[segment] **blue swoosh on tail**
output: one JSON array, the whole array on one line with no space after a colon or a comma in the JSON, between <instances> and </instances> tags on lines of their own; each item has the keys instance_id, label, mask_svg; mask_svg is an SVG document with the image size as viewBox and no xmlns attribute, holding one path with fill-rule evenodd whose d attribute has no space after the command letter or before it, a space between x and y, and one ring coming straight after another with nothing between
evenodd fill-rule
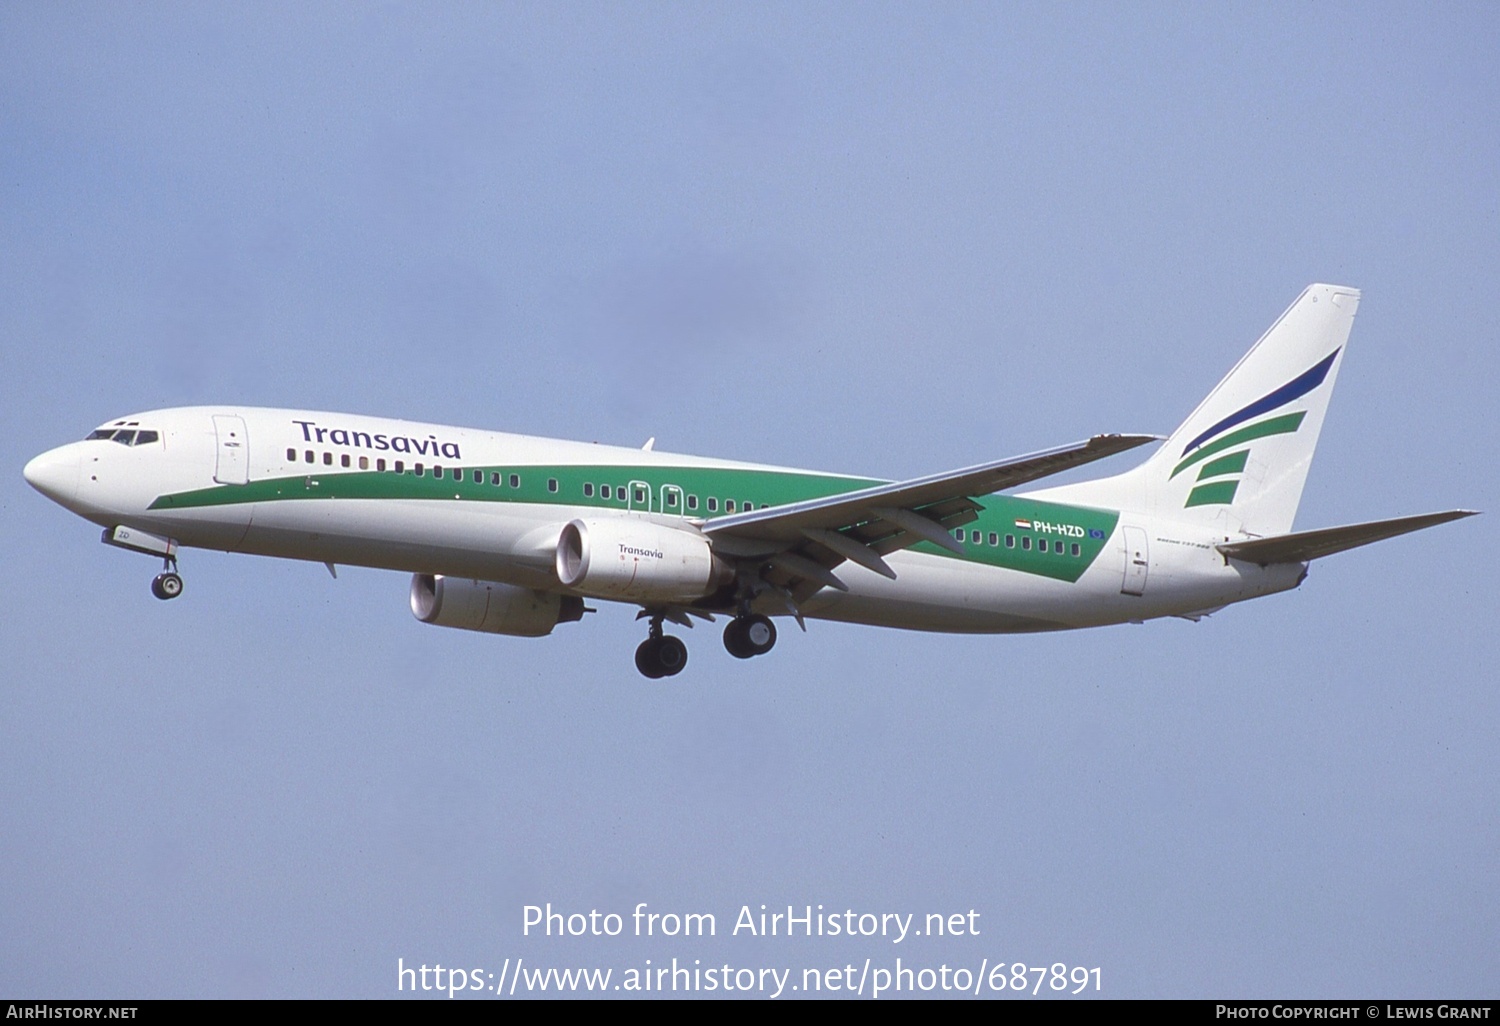
<instances>
[{"instance_id":1,"label":"blue swoosh on tail","mask_svg":"<svg viewBox=\"0 0 1500 1026\"><path fill-rule=\"evenodd\" d=\"M1224 430L1259 415L1276 409L1312 391L1324 381L1335 359L1341 350L1341 346L1316 365L1281 387L1223 419L1192 440L1181 453L1185 455Z\"/></svg>"}]
</instances>

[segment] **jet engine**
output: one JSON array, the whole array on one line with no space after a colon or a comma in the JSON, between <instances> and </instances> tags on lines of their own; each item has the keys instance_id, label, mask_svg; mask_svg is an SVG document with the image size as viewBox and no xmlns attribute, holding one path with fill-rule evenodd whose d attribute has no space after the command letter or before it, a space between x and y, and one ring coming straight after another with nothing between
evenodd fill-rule
<instances>
[{"instance_id":1,"label":"jet engine","mask_svg":"<svg viewBox=\"0 0 1500 1026\"><path fill-rule=\"evenodd\" d=\"M547 636L558 623L580 621L585 611L582 598L499 583L426 574L414 574L410 585L410 606L415 617L425 623L491 633L530 637Z\"/></svg>"},{"instance_id":2,"label":"jet engine","mask_svg":"<svg viewBox=\"0 0 1500 1026\"><path fill-rule=\"evenodd\" d=\"M605 519L577 519L562 529L556 552L556 573L563 585L593 597L644 602L691 602L705 597L732 577L732 570L714 554L706 537L695 528L669 526L633 517Z\"/></svg>"}]
</instances>

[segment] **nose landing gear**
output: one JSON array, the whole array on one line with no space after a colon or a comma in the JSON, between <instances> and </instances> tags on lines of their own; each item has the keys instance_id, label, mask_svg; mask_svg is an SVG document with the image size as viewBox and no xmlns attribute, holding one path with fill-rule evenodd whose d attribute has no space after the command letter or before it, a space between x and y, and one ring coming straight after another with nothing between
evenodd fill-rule
<instances>
[{"instance_id":1,"label":"nose landing gear","mask_svg":"<svg viewBox=\"0 0 1500 1026\"><path fill-rule=\"evenodd\" d=\"M152 594L158 599L169 600L177 597L183 592L184 582L178 571L176 556L178 545L174 539L155 535L124 525L104 529L101 539L103 543L133 551L161 557L163 561L163 572L156 576L151 585Z\"/></svg>"},{"instance_id":2,"label":"nose landing gear","mask_svg":"<svg viewBox=\"0 0 1500 1026\"><path fill-rule=\"evenodd\" d=\"M177 570L176 558L169 556L164 561L164 570L153 579L151 586L152 593L157 599L168 600L178 597L184 589L184 582Z\"/></svg>"},{"instance_id":3,"label":"nose landing gear","mask_svg":"<svg viewBox=\"0 0 1500 1026\"><path fill-rule=\"evenodd\" d=\"M159 599L168 600L178 597L182 593L184 586L183 580L179 574L175 572L168 571L157 575L151 585L152 594Z\"/></svg>"}]
</instances>

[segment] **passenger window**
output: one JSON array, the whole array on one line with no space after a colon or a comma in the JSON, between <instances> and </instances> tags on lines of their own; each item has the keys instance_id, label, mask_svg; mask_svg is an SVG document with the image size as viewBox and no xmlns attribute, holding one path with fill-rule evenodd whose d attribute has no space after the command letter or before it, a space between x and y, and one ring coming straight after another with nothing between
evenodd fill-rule
<instances>
[{"instance_id":1,"label":"passenger window","mask_svg":"<svg viewBox=\"0 0 1500 1026\"><path fill-rule=\"evenodd\" d=\"M608 500L612 498L612 489L610 485L606 484L601 486L601 495L603 499Z\"/></svg>"},{"instance_id":2,"label":"passenger window","mask_svg":"<svg viewBox=\"0 0 1500 1026\"><path fill-rule=\"evenodd\" d=\"M963 542L965 539L965 531L962 529L958 529L954 531L954 536L958 542Z\"/></svg>"},{"instance_id":3,"label":"passenger window","mask_svg":"<svg viewBox=\"0 0 1500 1026\"><path fill-rule=\"evenodd\" d=\"M731 513L735 512L735 501L731 499L732 500L726 500L725 505L725 509L726 513Z\"/></svg>"},{"instance_id":4,"label":"passenger window","mask_svg":"<svg viewBox=\"0 0 1500 1026\"><path fill-rule=\"evenodd\" d=\"M323 462L325 466L333 466L333 454L330 452L323 452Z\"/></svg>"},{"instance_id":5,"label":"passenger window","mask_svg":"<svg viewBox=\"0 0 1500 1026\"><path fill-rule=\"evenodd\" d=\"M520 488L520 478L518 474L511 474L509 477L509 484L511 488Z\"/></svg>"},{"instance_id":6,"label":"passenger window","mask_svg":"<svg viewBox=\"0 0 1500 1026\"><path fill-rule=\"evenodd\" d=\"M433 474L435 478L441 480L443 476L443 467L440 465L434 465L433 470Z\"/></svg>"},{"instance_id":7,"label":"passenger window","mask_svg":"<svg viewBox=\"0 0 1500 1026\"><path fill-rule=\"evenodd\" d=\"M383 458L377 458L376 465L376 470L379 472L384 472L387 468L387 461Z\"/></svg>"},{"instance_id":8,"label":"passenger window","mask_svg":"<svg viewBox=\"0 0 1500 1026\"><path fill-rule=\"evenodd\" d=\"M491 472L491 486L499 486L501 482L501 476L499 472Z\"/></svg>"},{"instance_id":9,"label":"passenger window","mask_svg":"<svg viewBox=\"0 0 1500 1026\"><path fill-rule=\"evenodd\" d=\"M292 462L296 462L296 450L289 448L287 451L287 460Z\"/></svg>"},{"instance_id":10,"label":"passenger window","mask_svg":"<svg viewBox=\"0 0 1500 1026\"><path fill-rule=\"evenodd\" d=\"M593 497L594 491L594 485L591 483L585 483L583 486L583 493L585 497Z\"/></svg>"},{"instance_id":11,"label":"passenger window","mask_svg":"<svg viewBox=\"0 0 1500 1026\"><path fill-rule=\"evenodd\" d=\"M359 457L359 470L369 470L369 458L363 455Z\"/></svg>"},{"instance_id":12,"label":"passenger window","mask_svg":"<svg viewBox=\"0 0 1500 1026\"><path fill-rule=\"evenodd\" d=\"M1008 534L1005 537L1005 547L1010 548L1015 548L1015 539L1014 535Z\"/></svg>"},{"instance_id":13,"label":"passenger window","mask_svg":"<svg viewBox=\"0 0 1500 1026\"><path fill-rule=\"evenodd\" d=\"M709 512L713 512L717 511L718 505L718 500L714 497L709 497L707 500L707 509Z\"/></svg>"},{"instance_id":14,"label":"passenger window","mask_svg":"<svg viewBox=\"0 0 1500 1026\"><path fill-rule=\"evenodd\" d=\"M1021 546L1023 550L1031 550L1031 539L1028 535L1021 538Z\"/></svg>"},{"instance_id":15,"label":"passenger window","mask_svg":"<svg viewBox=\"0 0 1500 1026\"><path fill-rule=\"evenodd\" d=\"M309 450L305 452L305 461L310 464L315 463L315 455L313 451Z\"/></svg>"},{"instance_id":16,"label":"passenger window","mask_svg":"<svg viewBox=\"0 0 1500 1026\"><path fill-rule=\"evenodd\" d=\"M400 460L396 460L394 463L394 472L398 474L403 474L405 471L404 461Z\"/></svg>"},{"instance_id":17,"label":"passenger window","mask_svg":"<svg viewBox=\"0 0 1500 1026\"><path fill-rule=\"evenodd\" d=\"M1080 556L1081 551L1079 543L1071 543L1071 554L1074 558Z\"/></svg>"},{"instance_id":18,"label":"passenger window","mask_svg":"<svg viewBox=\"0 0 1500 1026\"><path fill-rule=\"evenodd\" d=\"M347 454L341 454L341 466L345 468L349 468L351 464L350 456Z\"/></svg>"},{"instance_id":19,"label":"passenger window","mask_svg":"<svg viewBox=\"0 0 1500 1026\"><path fill-rule=\"evenodd\" d=\"M686 504L688 510L696 510L698 507L698 497L691 494L687 496Z\"/></svg>"},{"instance_id":20,"label":"passenger window","mask_svg":"<svg viewBox=\"0 0 1500 1026\"><path fill-rule=\"evenodd\" d=\"M478 470L473 471L472 479L474 484L482 484L484 475L482 471Z\"/></svg>"},{"instance_id":21,"label":"passenger window","mask_svg":"<svg viewBox=\"0 0 1500 1026\"><path fill-rule=\"evenodd\" d=\"M645 490L637 487L634 491L634 502L638 504L644 504L646 501L646 495Z\"/></svg>"},{"instance_id":22,"label":"passenger window","mask_svg":"<svg viewBox=\"0 0 1500 1026\"><path fill-rule=\"evenodd\" d=\"M995 532L990 532L988 538L988 543L990 547L994 547L998 546L998 534Z\"/></svg>"},{"instance_id":23,"label":"passenger window","mask_svg":"<svg viewBox=\"0 0 1500 1026\"><path fill-rule=\"evenodd\" d=\"M555 478L548 478L548 491L551 493L557 493L559 489L559 481Z\"/></svg>"},{"instance_id":24,"label":"passenger window","mask_svg":"<svg viewBox=\"0 0 1500 1026\"><path fill-rule=\"evenodd\" d=\"M420 477L424 476L424 465L420 463L416 463L413 468L415 476Z\"/></svg>"},{"instance_id":25,"label":"passenger window","mask_svg":"<svg viewBox=\"0 0 1500 1026\"><path fill-rule=\"evenodd\" d=\"M666 498L666 505L670 507L676 507L678 500L676 492L668 492Z\"/></svg>"}]
</instances>

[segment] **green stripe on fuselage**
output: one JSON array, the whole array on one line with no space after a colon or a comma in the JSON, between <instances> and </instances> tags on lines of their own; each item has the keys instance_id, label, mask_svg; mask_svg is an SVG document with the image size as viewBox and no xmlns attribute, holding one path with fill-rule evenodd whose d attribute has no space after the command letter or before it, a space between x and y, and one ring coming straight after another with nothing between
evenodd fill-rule
<instances>
[{"instance_id":1,"label":"green stripe on fuselage","mask_svg":"<svg viewBox=\"0 0 1500 1026\"><path fill-rule=\"evenodd\" d=\"M880 481L785 471L700 467L594 465L443 467L440 479L429 464L419 478L409 466L403 473L325 468L318 472L258 480L242 485L223 485L159 496L149 507L157 511L297 500L433 500L560 505L615 511L634 510L709 521L732 511L824 498L885 483ZM1074 583L1099 555L1119 520L1116 512L995 495L976 498L984 508L965 529L964 557L924 541L911 550L1011 569ZM635 500L642 489L648 494L644 503ZM1022 538L1031 538L1031 548L1022 548ZM603 499L603 486L609 486L611 498ZM686 507L690 497L696 498L696 508ZM1018 529L1017 519L1034 525ZM717 508L708 510L710 496Z\"/></svg>"},{"instance_id":2,"label":"green stripe on fuselage","mask_svg":"<svg viewBox=\"0 0 1500 1026\"><path fill-rule=\"evenodd\" d=\"M629 509L704 518L725 514L727 502L733 502L735 512L749 508L746 504L778 505L876 486L879 481L803 473L704 467L573 465L450 466L426 464L420 477L409 464L403 472L354 470L326 467L304 474L258 480L242 485L219 486L160 496L152 504L151 509L176 509L295 499L425 499L572 505L622 510ZM684 504L687 495L699 496L699 508L662 507L664 487L681 489ZM648 502L637 503L626 487L638 482L649 487ZM710 495L719 507L710 513L705 506ZM602 499L602 486L610 487L611 499ZM592 485L593 496L584 495L584 485ZM511 477L518 477L518 486L511 487Z\"/></svg>"},{"instance_id":3,"label":"green stripe on fuselage","mask_svg":"<svg viewBox=\"0 0 1500 1026\"><path fill-rule=\"evenodd\" d=\"M1002 495L977 496L975 501L984 507L975 521L964 528L966 560L1043 576L1071 583L1076 582L1100 554L1116 527L1119 517L1115 511L1065 505ZM926 542L913 546L913 551L957 558L950 551ZM1031 524L1030 529L1016 526L1018 520ZM1031 539L1031 548L1023 548L1023 539ZM1044 553L1039 546L1044 542L1048 546ZM1013 539L1013 546L1006 546L1007 538ZM1079 555L1072 555L1076 543Z\"/></svg>"}]
</instances>

